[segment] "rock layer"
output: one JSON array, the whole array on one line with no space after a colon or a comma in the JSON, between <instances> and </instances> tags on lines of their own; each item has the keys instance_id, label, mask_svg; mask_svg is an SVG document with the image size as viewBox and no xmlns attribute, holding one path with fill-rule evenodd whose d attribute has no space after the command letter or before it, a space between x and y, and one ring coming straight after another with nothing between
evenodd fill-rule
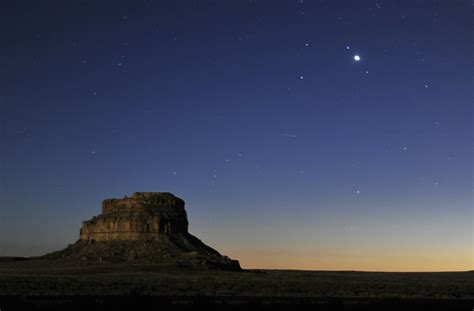
<instances>
[{"instance_id":1,"label":"rock layer","mask_svg":"<svg viewBox=\"0 0 474 311\"><path fill-rule=\"evenodd\" d=\"M83 223L80 233L80 238L75 244L69 245L66 249L43 256L50 259L73 259L85 261L107 261L112 262L131 261L168 264L180 267L203 269L221 269L237 271L241 269L238 261L222 256L219 252L208 246L188 232L188 222L183 200L170 193L150 192L135 192L132 196L121 199L108 199L103 201L101 214Z\"/></svg>"},{"instance_id":2,"label":"rock layer","mask_svg":"<svg viewBox=\"0 0 474 311\"><path fill-rule=\"evenodd\" d=\"M150 240L155 239L161 234L188 234L188 222L183 200L169 193L135 192L130 198L126 197L122 199L107 199L102 202L102 214L89 220L84 222L80 234L80 239L84 241L135 240Z\"/></svg>"}]
</instances>

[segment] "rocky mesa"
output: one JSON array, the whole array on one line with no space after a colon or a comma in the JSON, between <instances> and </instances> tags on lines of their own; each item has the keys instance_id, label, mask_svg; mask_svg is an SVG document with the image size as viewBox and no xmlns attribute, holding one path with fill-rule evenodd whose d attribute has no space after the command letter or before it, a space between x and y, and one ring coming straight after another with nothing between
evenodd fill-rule
<instances>
[{"instance_id":1,"label":"rocky mesa","mask_svg":"<svg viewBox=\"0 0 474 311\"><path fill-rule=\"evenodd\" d=\"M80 239L84 241L137 240L155 240L163 234L168 235L179 234L188 235L188 222L183 200L170 193L136 192L130 198L126 197L122 199L107 199L102 202L102 214L89 220L84 222L80 234Z\"/></svg>"},{"instance_id":2,"label":"rocky mesa","mask_svg":"<svg viewBox=\"0 0 474 311\"><path fill-rule=\"evenodd\" d=\"M105 199L102 204L102 213L83 223L80 233L80 238L75 244L69 245L66 249L48 254L42 257L50 259L119 262L137 262L170 264L174 266L199 269L219 269L236 271L241 270L239 262L221 254L188 232L188 222L184 201L170 193L164 192L135 192L132 196L121 199Z\"/></svg>"}]
</instances>

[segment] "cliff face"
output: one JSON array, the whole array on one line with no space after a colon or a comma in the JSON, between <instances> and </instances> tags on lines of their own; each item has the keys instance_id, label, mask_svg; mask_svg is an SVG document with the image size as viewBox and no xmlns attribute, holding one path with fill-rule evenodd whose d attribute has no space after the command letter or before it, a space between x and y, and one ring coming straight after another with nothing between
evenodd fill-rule
<instances>
[{"instance_id":1,"label":"cliff face","mask_svg":"<svg viewBox=\"0 0 474 311\"><path fill-rule=\"evenodd\" d=\"M102 202L102 214L89 220L84 222L80 234L80 239L86 241L132 240L152 240L157 238L161 234L188 234L188 222L183 200L174 196L170 193L136 192L131 198L115 199L107 199Z\"/></svg>"},{"instance_id":2,"label":"cliff face","mask_svg":"<svg viewBox=\"0 0 474 311\"><path fill-rule=\"evenodd\" d=\"M188 222L183 200L170 193L150 192L136 192L132 196L121 199L108 199L103 201L101 214L83 223L80 233L80 239L75 243L60 251L47 254L43 257L50 259L56 259L90 261L128 262L132 261L162 264L195 269L220 269L237 271L241 270L239 262L222 255L188 232Z\"/></svg>"}]
</instances>

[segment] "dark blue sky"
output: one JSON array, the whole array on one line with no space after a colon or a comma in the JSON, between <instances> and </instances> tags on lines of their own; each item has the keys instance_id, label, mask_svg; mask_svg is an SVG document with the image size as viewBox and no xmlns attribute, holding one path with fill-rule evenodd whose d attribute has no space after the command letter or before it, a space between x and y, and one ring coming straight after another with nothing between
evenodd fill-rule
<instances>
[{"instance_id":1,"label":"dark blue sky","mask_svg":"<svg viewBox=\"0 0 474 311\"><path fill-rule=\"evenodd\" d=\"M472 138L472 9L470 1L107 1L44 1L1 4L2 47L0 53L1 182L0 187L0 255L33 255L60 248L77 240L81 222L98 213L102 198L121 197L136 191L170 191L186 200L192 232L222 251L239 259L247 267L389 270L460 270L472 268Z\"/></svg>"}]
</instances>

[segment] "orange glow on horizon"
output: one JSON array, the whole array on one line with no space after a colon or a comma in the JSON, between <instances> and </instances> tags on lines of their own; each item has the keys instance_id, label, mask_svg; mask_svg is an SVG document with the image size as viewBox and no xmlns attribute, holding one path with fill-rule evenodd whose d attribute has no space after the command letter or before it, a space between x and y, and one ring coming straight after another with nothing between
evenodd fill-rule
<instances>
[{"instance_id":1,"label":"orange glow on horizon","mask_svg":"<svg viewBox=\"0 0 474 311\"><path fill-rule=\"evenodd\" d=\"M457 250L450 249L444 253L437 250L417 250L385 251L385 252L374 250L363 254L355 252L343 251L305 252L307 253L264 250L243 250L232 252L231 257L239 260L242 267L248 269L280 269L303 270L347 270L370 271L403 272L469 271L474 269L472 254L470 250L461 249Z\"/></svg>"}]
</instances>

